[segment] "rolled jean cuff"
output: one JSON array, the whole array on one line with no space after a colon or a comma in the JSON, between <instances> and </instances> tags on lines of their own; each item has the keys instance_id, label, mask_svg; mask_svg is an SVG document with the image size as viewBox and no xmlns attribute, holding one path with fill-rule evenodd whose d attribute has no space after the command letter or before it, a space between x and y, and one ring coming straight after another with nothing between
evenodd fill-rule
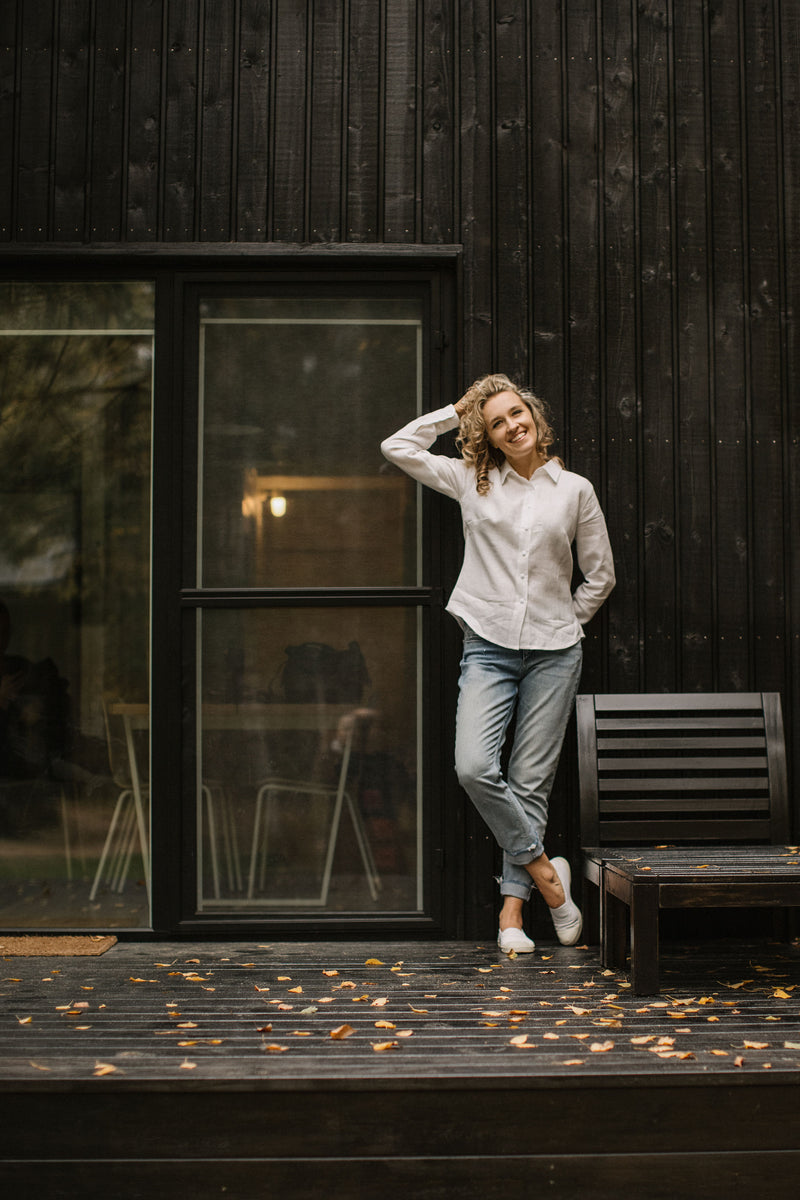
<instances>
[{"instance_id":1,"label":"rolled jean cuff","mask_svg":"<svg viewBox=\"0 0 800 1200\"><path fill-rule=\"evenodd\" d=\"M511 896L519 898L528 902L534 885L527 887L523 884L519 884L512 882L500 881L500 896Z\"/></svg>"},{"instance_id":2,"label":"rolled jean cuff","mask_svg":"<svg viewBox=\"0 0 800 1200\"><path fill-rule=\"evenodd\" d=\"M533 846L516 854L504 851L507 861L515 865L524 866L538 859L544 852L544 847L542 843L537 841Z\"/></svg>"}]
</instances>

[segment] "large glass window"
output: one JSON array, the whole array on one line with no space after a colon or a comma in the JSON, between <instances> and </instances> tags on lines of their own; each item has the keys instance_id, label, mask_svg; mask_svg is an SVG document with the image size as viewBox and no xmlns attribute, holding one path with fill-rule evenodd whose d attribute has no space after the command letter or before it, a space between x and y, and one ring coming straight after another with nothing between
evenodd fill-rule
<instances>
[{"instance_id":1,"label":"large glass window","mask_svg":"<svg viewBox=\"0 0 800 1200\"><path fill-rule=\"evenodd\" d=\"M419 301L246 299L203 302L200 327L201 451L198 587L295 587L387 586L418 583L415 487L407 477L389 468L378 451L382 436L415 415L421 383L422 322Z\"/></svg>"},{"instance_id":2,"label":"large glass window","mask_svg":"<svg viewBox=\"0 0 800 1200\"><path fill-rule=\"evenodd\" d=\"M149 924L148 729L150 590L150 482L154 287L147 282L121 283L0 283L0 615L0 923L4 928L141 926Z\"/></svg>"},{"instance_id":3,"label":"large glass window","mask_svg":"<svg viewBox=\"0 0 800 1200\"><path fill-rule=\"evenodd\" d=\"M317 906L333 911L417 911L421 906L420 882L418 764L418 615L413 607L282 608L208 611L202 615L202 686L198 695L198 723L203 731L199 787L202 864L198 900L200 910L273 911Z\"/></svg>"},{"instance_id":4,"label":"large glass window","mask_svg":"<svg viewBox=\"0 0 800 1200\"><path fill-rule=\"evenodd\" d=\"M394 605L378 596L325 603L339 589L413 589L421 584L419 500L416 485L382 459L379 441L422 409L424 302L400 296L326 297L309 289L308 296L204 298L199 309L199 407L197 525L197 764L198 910L272 914L320 908L332 912L418 912L422 907L420 727L422 620L413 598ZM247 606L220 603L219 589L251 589ZM203 607L203 591L218 589L211 608Z\"/></svg>"}]
</instances>

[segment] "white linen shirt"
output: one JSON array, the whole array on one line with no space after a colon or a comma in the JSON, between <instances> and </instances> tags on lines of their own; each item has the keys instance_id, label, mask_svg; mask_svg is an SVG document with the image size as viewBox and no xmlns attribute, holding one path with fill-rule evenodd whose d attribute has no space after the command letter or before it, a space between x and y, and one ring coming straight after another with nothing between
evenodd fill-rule
<instances>
[{"instance_id":1,"label":"white linen shirt","mask_svg":"<svg viewBox=\"0 0 800 1200\"><path fill-rule=\"evenodd\" d=\"M485 639L505 648L554 650L568 648L584 636L582 627L597 611L615 584L613 559L603 514L591 483L552 460L541 466L528 481L506 462L489 472L491 487L487 495L477 493L475 469L461 459L428 452L437 436L455 428L460 421L453 404L415 419L380 445L384 456L416 480L460 502L466 548L463 565L446 610ZM572 594L573 541L584 580Z\"/></svg>"}]
</instances>

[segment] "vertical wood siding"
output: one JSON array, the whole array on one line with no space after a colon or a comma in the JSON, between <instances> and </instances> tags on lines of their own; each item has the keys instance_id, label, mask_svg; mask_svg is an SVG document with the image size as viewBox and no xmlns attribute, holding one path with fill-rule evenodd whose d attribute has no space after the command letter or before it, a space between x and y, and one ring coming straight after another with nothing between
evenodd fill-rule
<instances>
[{"instance_id":1,"label":"vertical wood siding","mask_svg":"<svg viewBox=\"0 0 800 1200\"><path fill-rule=\"evenodd\" d=\"M462 243L462 383L491 367L524 376L549 400L567 462L594 480L609 518L618 568L618 588L589 640L584 686L589 689L779 689L784 696L796 759L800 744L800 616L798 347L794 317L800 268L800 5L779 0L319 0L7 0L0 9L0 249L20 243Z\"/></svg>"}]
</instances>

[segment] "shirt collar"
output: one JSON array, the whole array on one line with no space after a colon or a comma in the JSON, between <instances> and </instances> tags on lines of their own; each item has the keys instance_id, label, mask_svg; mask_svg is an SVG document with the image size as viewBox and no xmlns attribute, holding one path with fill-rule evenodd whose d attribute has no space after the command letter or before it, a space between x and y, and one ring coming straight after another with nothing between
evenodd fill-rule
<instances>
[{"instance_id":1,"label":"shirt collar","mask_svg":"<svg viewBox=\"0 0 800 1200\"><path fill-rule=\"evenodd\" d=\"M539 470L544 470L549 476L554 483L558 483L558 481L563 469L559 463L554 459L549 459ZM506 458L498 469L499 471L500 483L504 485L510 474L516 475L518 479L522 479L507 460Z\"/></svg>"}]
</instances>

